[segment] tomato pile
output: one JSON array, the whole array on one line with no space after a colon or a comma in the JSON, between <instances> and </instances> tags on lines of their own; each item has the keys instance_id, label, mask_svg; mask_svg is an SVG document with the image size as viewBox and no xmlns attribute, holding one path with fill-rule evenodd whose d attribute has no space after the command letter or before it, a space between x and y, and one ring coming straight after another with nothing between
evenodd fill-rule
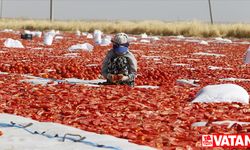
<instances>
[{"instance_id":1,"label":"tomato pile","mask_svg":"<svg viewBox=\"0 0 250 150\"><path fill-rule=\"evenodd\" d=\"M21 40L19 34L7 33L0 33L0 71L9 73L7 74L0 74L0 112L9 113L32 118L39 121L50 121L64 124L101 134L109 134L121 138L129 139L129 141L139 144L151 146L160 149L201 147L201 134L224 133L250 133L250 125L246 126L235 125L228 129L226 125L215 125L210 123L213 121L227 120L246 121L250 121L250 106L237 103L191 103L198 91L203 87L210 84L215 84L228 83L228 81L220 81L219 79L232 77L250 79L250 68L243 64L244 53L249 45L243 44L239 44L240 40L234 39L232 44L217 43L211 39L202 39L210 41L208 46L197 43L184 40L178 40L174 37L163 37L158 41L153 41L150 43L141 43L137 42L131 43L130 49L135 55L138 62L138 76L136 79L136 85L143 85L160 86L156 89L136 88L121 85L117 86L111 85L107 86L95 87L62 83L56 85L48 84L47 86L35 85L20 81L26 78L22 74L29 74L45 78L61 79L66 78L76 78L89 80L101 78L100 71L102 62L107 52L112 46L96 46L92 52L76 51L76 57L68 57L69 52L68 48L72 45L87 42L94 45L93 41L84 37L77 37L73 34L69 33L63 33L64 39L60 40L55 40L52 46L43 46L43 38L35 38L31 41L27 40ZM6 38L11 38L20 40L25 47L24 49L12 48L8 48L4 47L3 43ZM192 79L199 80L199 86L195 87L191 85L178 83L176 79ZM250 86L249 82L244 82L230 81L243 87L250 93ZM203 52L221 54L226 55L220 57L201 55L193 55L199 52ZM209 121L205 127L192 127L192 122ZM216 66L230 69L211 70L208 66ZM186 64L185 66L174 64Z\"/></svg>"}]
</instances>

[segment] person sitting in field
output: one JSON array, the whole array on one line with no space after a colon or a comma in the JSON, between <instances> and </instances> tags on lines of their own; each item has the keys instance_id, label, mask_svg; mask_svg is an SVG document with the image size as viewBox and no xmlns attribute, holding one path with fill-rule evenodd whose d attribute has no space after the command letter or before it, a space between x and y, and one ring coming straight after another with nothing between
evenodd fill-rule
<instances>
[{"instance_id":1,"label":"person sitting in field","mask_svg":"<svg viewBox=\"0 0 250 150\"><path fill-rule=\"evenodd\" d=\"M132 86L134 86L134 83L137 71L137 62L133 54L128 50L129 44L128 39L128 35L124 33L117 33L113 39L112 38L113 48L109 50L103 62L102 66L102 70L101 72L103 76L107 79L107 84L122 84Z\"/></svg>"}]
</instances>

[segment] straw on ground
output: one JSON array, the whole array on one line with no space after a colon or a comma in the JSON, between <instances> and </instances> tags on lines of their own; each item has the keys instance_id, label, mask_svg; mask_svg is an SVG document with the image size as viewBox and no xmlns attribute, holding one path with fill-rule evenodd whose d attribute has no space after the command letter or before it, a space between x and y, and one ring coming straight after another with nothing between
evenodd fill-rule
<instances>
[{"instance_id":1,"label":"straw on ground","mask_svg":"<svg viewBox=\"0 0 250 150\"><path fill-rule=\"evenodd\" d=\"M186 36L209 37L227 37L246 38L250 38L250 24L236 23L238 24L218 24L210 25L212 24L197 21L183 22L175 22L153 21L107 21L97 21L99 20L91 21L55 21L51 22L46 20L35 20L13 19L0 19L0 29L20 29L41 30L45 30L54 29L64 31L74 31L79 30L81 31L92 32L96 29L100 29L105 33L112 33L123 32L133 34L137 34L146 33L152 35L182 35Z\"/></svg>"}]
</instances>

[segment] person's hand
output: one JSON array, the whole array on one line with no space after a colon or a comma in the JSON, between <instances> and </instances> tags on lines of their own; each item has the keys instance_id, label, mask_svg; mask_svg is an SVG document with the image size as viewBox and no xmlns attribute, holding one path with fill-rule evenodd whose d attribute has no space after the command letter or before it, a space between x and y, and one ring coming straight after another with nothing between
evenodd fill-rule
<instances>
[{"instance_id":1,"label":"person's hand","mask_svg":"<svg viewBox=\"0 0 250 150\"><path fill-rule=\"evenodd\" d=\"M129 79L129 77L122 74L118 74L118 77L120 81L125 81Z\"/></svg>"},{"instance_id":2,"label":"person's hand","mask_svg":"<svg viewBox=\"0 0 250 150\"><path fill-rule=\"evenodd\" d=\"M129 79L129 77L122 74L115 75L113 74L108 74L107 78L112 82L115 83L118 81L125 81Z\"/></svg>"},{"instance_id":3,"label":"person's hand","mask_svg":"<svg viewBox=\"0 0 250 150\"><path fill-rule=\"evenodd\" d=\"M112 82L114 83L120 80L120 76L112 74L108 74L107 76L107 80L108 79Z\"/></svg>"}]
</instances>

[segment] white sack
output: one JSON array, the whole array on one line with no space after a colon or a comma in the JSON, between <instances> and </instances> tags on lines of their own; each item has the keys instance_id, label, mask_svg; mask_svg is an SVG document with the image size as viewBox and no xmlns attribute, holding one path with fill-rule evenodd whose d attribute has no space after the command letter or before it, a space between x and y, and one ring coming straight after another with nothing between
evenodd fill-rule
<instances>
[{"instance_id":1,"label":"white sack","mask_svg":"<svg viewBox=\"0 0 250 150\"><path fill-rule=\"evenodd\" d=\"M198 93L196 97L192 102L204 102L208 103L213 102L238 102L240 103L249 104L249 97L248 93L245 89L238 85L234 84L220 84L218 85L209 85L201 89Z\"/></svg>"},{"instance_id":2,"label":"white sack","mask_svg":"<svg viewBox=\"0 0 250 150\"><path fill-rule=\"evenodd\" d=\"M88 43L83 43L85 44L80 44L72 45L69 49L70 51L79 50L92 51L94 47L93 45L92 47L92 45Z\"/></svg>"},{"instance_id":3,"label":"white sack","mask_svg":"<svg viewBox=\"0 0 250 150\"><path fill-rule=\"evenodd\" d=\"M12 48L24 48L24 47L20 41L11 39L12 38L8 38L4 43L5 47Z\"/></svg>"}]
</instances>

